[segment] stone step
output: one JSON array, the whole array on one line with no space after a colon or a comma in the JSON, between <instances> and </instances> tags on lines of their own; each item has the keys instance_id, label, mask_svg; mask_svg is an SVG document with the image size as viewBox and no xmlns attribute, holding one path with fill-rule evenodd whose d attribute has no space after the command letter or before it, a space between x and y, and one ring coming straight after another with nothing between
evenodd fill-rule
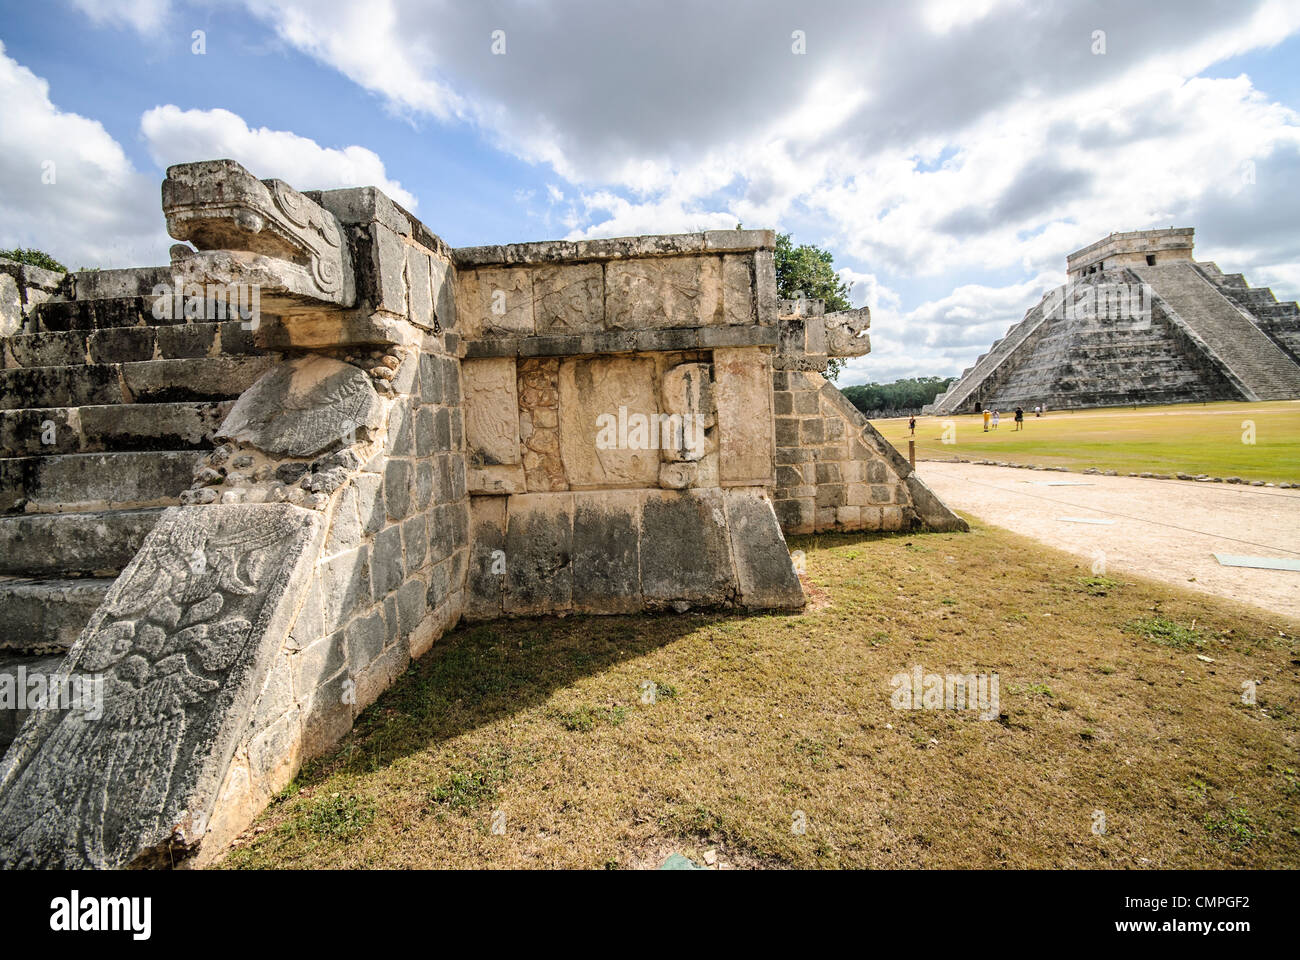
<instances>
[{"instance_id":1,"label":"stone step","mask_svg":"<svg viewBox=\"0 0 1300 960\"><path fill-rule=\"evenodd\" d=\"M71 454L0 459L0 512L52 512L62 510L116 509L175 504L181 491L188 489L203 452L194 450Z\"/></svg>"},{"instance_id":2,"label":"stone step","mask_svg":"<svg viewBox=\"0 0 1300 960\"><path fill-rule=\"evenodd\" d=\"M1276 297L1270 288L1265 287L1263 288L1250 288L1244 292L1246 299L1254 305L1263 306L1277 303Z\"/></svg>"},{"instance_id":3,"label":"stone step","mask_svg":"<svg viewBox=\"0 0 1300 960\"><path fill-rule=\"evenodd\" d=\"M112 404L126 402L128 398L124 395L120 367L116 365L88 365L79 367L55 366L0 370L0 409L19 409L29 407L76 406L91 404Z\"/></svg>"},{"instance_id":4,"label":"stone step","mask_svg":"<svg viewBox=\"0 0 1300 960\"><path fill-rule=\"evenodd\" d=\"M85 330L120 327L183 325L204 320L215 322L239 319L238 304L227 301L206 304L201 299L177 305L171 298L161 301L149 294L138 295L49 300L35 306L31 314L32 329L36 332ZM91 293L111 292L119 287L110 284L106 289L94 288ZM188 305L199 307L188 318L184 315ZM121 289L131 289L129 280Z\"/></svg>"},{"instance_id":5,"label":"stone step","mask_svg":"<svg viewBox=\"0 0 1300 960\"><path fill-rule=\"evenodd\" d=\"M266 352L256 346L253 332L238 321L208 323L186 323L163 326L110 327L91 330L52 331L14 336L4 340L0 354L0 366L7 368L111 364L162 359L180 359L238 355L262 355Z\"/></svg>"},{"instance_id":6,"label":"stone step","mask_svg":"<svg viewBox=\"0 0 1300 960\"><path fill-rule=\"evenodd\" d=\"M1132 268L1140 278L1154 287L1158 295L1205 343L1246 390L1248 398L1266 400L1300 397L1300 367L1251 321L1209 280L1189 262L1176 262L1167 264Z\"/></svg>"},{"instance_id":7,"label":"stone step","mask_svg":"<svg viewBox=\"0 0 1300 960\"><path fill-rule=\"evenodd\" d=\"M30 655L52 655L65 653L69 649L106 595L114 580L110 578L61 578L41 579L0 577L0 652Z\"/></svg>"},{"instance_id":8,"label":"stone step","mask_svg":"<svg viewBox=\"0 0 1300 960\"><path fill-rule=\"evenodd\" d=\"M171 266L146 267L80 271L70 274L75 300L114 299L149 296L158 284L172 284Z\"/></svg>"},{"instance_id":9,"label":"stone step","mask_svg":"<svg viewBox=\"0 0 1300 960\"><path fill-rule=\"evenodd\" d=\"M1217 275L1206 269L1206 265L1198 263L1195 267L1205 279L1215 284L1217 291L1228 300L1248 313L1257 327L1284 353L1294 362L1300 363L1300 309L1294 301L1278 302L1270 288L1252 288L1243 283L1238 287L1221 285Z\"/></svg>"},{"instance_id":10,"label":"stone step","mask_svg":"<svg viewBox=\"0 0 1300 960\"><path fill-rule=\"evenodd\" d=\"M75 574L101 577L116 576L132 558L161 515L162 508L55 514L26 514L0 515L0 574L39 577L62 577Z\"/></svg>"},{"instance_id":11,"label":"stone step","mask_svg":"<svg viewBox=\"0 0 1300 960\"><path fill-rule=\"evenodd\" d=\"M1300 314L1294 302L1285 302L1283 303L1273 303L1254 305L1252 311L1258 319L1282 319L1293 318Z\"/></svg>"},{"instance_id":12,"label":"stone step","mask_svg":"<svg viewBox=\"0 0 1300 960\"><path fill-rule=\"evenodd\" d=\"M152 403L235 399L272 365L270 356L223 356L197 359L156 360L115 364L86 364L75 366L43 366L0 370L0 409L19 409L33 407L59 407L133 403Z\"/></svg>"},{"instance_id":13,"label":"stone step","mask_svg":"<svg viewBox=\"0 0 1300 960\"><path fill-rule=\"evenodd\" d=\"M111 327L129 327L186 322L182 319L176 320L159 320L154 318L151 298L135 296L104 299L74 300L52 300L35 306L31 315L34 330L38 332L53 331L86 330Z\"/></svg>"},{"instance_id":14,"label":"stone step","mask_svg":"<svg viewBox=\"0 0 1300 960\"><path fill-rule=\"evenodd\" d=\"M223 421L234 400L144 404L121 404L0 410L0 457L45 456L59 454L132 451L209 449L212 445L211 436Z\"/></svg>"}]
</instances>

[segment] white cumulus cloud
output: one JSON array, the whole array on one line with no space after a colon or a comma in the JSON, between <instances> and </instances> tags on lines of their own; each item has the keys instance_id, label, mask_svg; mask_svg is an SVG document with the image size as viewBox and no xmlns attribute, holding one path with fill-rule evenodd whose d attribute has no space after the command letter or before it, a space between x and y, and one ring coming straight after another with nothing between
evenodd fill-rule
<instances>
[{"instance_id":1,"label":"white cumulus cloud","mask_svg":"<svg viewBox=\"0 0 1300 960\"><path fill-rule=\"evenodd\" d=\"M927 0L913 4L836 0L801 7L784 0L622 0L569 0L560 6L521 0L472 5L443 0L243 0L243 5L281 42L354 81L404 120L466 126L506 153L546 169L517 205L522 234L543 230L589 237L735 226L777 227L828 248L875 312L872 356L854 361L842 382L887 371L957 374L1034 301L1027 286L1061 271L1065 254L1112 231L1174 225L1197 227L1198 252L1290 299L1299 293L1300 114L1264 91L1257 77L1206 75L1229 58L1266 51L1300 31L1300 5L1291 0L1190 0L1136 5L1129 0L1064 0L1048 5L1024 0ZM143 133L157 162L232 155L257 173L307 187L374 183L409 205L413 202L370 149L321 145L283 130L251 129L233 113L167 106L146 113ZM147 31L168 13L166 0L76 0L97 18ZM962 303L934 295L946 282ZM806 38L802 55L791 47L795 29ZM1093 38L1105 31L1105 53Z\"/></svg>"},{"instance_id":2,"label":"white cumulus cloud","mask_svg":"<svg viewBox=\"0 0 1300 960\"><path fill-rule=\"evenodd\" d=\"M324 147L310 139L285 130L272 130L265 127L251 128L240 116L225 109L183 110L173 105L162 105L143 113L140 126L152 157L161 168L179 162L223 158L234 159L260 178L278 178L300 189L327 189L374 185L408 209L414 210L418 200L387 174L382 159L373 151L355 144L340 148Z\"/></svg>"},{"instance_id":3,"label":"white cumulus cloud","mask_svg":"<svg viewBox=\"0 0 1300 960\"><path fill-rule=\"evenodd\" d=\"M137 172L118 143L97 121L61 109L52 102L48 83L8 56L0 42L0 172L0 247L24 246L44 250L71 268L143 265L166 257L167 243L159 207L157 179Z\"/></svg>"},{"instance_id":4,"label":"white cumulus cloud","mask_svg":"<svg viewBox=\"0 0 1300 960\"><path fill-rule=\"evenodd\" d=\"M137 170L119 143L98 121L59 108L52 99L48 82L14 60L0 43L0 204L0 249L18 246L40 248L70 267L123 267L166 263L169 244L158 197L164 168L171 163L220 158L235 159L261 178L277 177L303 190L375 185L410 210L417 206L416 198L386 174L384 163L375 152L361 146L327 147L286 130L251 129L240 116L226 110L182 110L172 104L151 109L141 117L140 129L158 170Z\"/></svg>"}]
</instances>

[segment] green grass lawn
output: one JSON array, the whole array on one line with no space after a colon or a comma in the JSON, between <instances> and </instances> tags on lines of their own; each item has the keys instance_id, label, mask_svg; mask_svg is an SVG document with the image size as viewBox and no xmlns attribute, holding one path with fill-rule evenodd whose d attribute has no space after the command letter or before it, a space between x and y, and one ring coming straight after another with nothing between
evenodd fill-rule
<instances>
[{"instance_id":1,"label":"green grass lawn","mask_svg":"<svg viewBox=\"0 0 1300 960\"><path fill-rule=\"evenodd\" d=\"M807 555L809 606L801 613L762 615L691 614L518 620L461 628L441 640L362 716L336 753L311 764L240 839L223 866L243 868L320 867L655 867L672 852L733 867L1300 867L1300 650L1296 627L1275 616L1149 581L1093 577L1079 560L977 522L970 534L842 535L793 540ZM917 665L927 672L998 674L1001 708L992 720L959 710L895 710L890 678ZM1258 683L1256 702L1242 702L1246 680Z\"/></svg>"},{"instance_id":2,"label":"green grass lawn","mask_svg":"<svg viewBox=\"0 0 1300 960\"><path fill-rule=\"evenodd\" d=\"M1025 430L1015 433L1010 411L1003 411L1000 429L985 433L979 416L919 417L915 437L919 459L993 459L1022 464L1109 469L1121 472L1184 473L1300 483L1300 400L1256 403L1219 403L1051 412L1039 419L1027 411ZM906 419L874 420L874 425L904 454L909 437ZM955 443L943 443L945 424L955 425ZM1254 426L1254 444L1242 442L1251 422Z\"/></svg>"}]
</instances>

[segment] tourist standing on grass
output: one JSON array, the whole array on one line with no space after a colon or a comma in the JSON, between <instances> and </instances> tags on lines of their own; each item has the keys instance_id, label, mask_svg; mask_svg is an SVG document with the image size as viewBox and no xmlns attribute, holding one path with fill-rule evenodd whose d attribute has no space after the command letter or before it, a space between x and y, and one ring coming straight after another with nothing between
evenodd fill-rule
<instances>
[{"instance_id":1,"label":"tourist standing on grass","mask_svg":"<svg viewBox=\"0 0 1300 960\"><path fill-rule=\"evenodd\" d=\"M1014 411L1015 430L1019 431L1023 430L1024 418L1024 411L1021 406L1017 406Z\"/></svg>"},{"instance_id":2,"label":"tourist standing on grass","mask_svg":"<svg viewBox=\"0 0 1300 960\"><path fill-rule=\"evenodd\" d=\"M992 414L992 426L993 430L997 430L1000 420L1000 416L999 411L995 409Z\"/></svg>"},{"instance_id":3,"label":"tourist standing on grass","mask_svg":"<svg viewBox=\"0 0 1300 960\"><path fill-rule=\"evenodd\" d=\"M910 433L913 437L915 433L916 424L916 420L915 416L911 416L909 420L909 427Z\"/></svg>"},{"instance_id":4,"label":"tourist standing on grass","mask_svg":"<svg viewBox=\"0 0 1300 960\"><path fill-rule=\"evenodd\" d=\"M991 411L986 408L983 412L983 426L984 432L989 432L991 415Z\"/></svg>"}]
</instances>

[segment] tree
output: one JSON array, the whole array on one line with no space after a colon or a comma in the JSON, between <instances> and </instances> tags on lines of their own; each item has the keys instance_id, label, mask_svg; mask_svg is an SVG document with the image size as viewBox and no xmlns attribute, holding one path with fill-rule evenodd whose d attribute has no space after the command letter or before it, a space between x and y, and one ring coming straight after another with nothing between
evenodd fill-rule
<instances>
[{"instance_id":1,"label":"tree","mask_svg":"<svg viewBox=\"0 0 1300 960\"><path fill-rule=\"evenodd\" d=\"M832 254L814 245L808 244L793 245L790 234L782 233L777 236L774 256L778 295L782 299L793 299L799 293L808 298L823 299L827 313L850 309L849 286L834 270ZM833 380L845 364L845 358L830 358L826 374L827 378Z\"/></svg>"},{"instance_id":2,"label":"tree","mask_svg":"<svg viewBox=\"0 0 1300 960\"><path fill-rule=\"evenodd\" d=\"M0 250L0 258L6 259L38 267L55 272L68 273L67 268L45 252L39 250L17 247L11 250Z\"/></svg>"},{"instance_id":3,"label":"tree","mask_svg":"<svg viewBox=\"0 0 1300 960\"><path fill-rule=\"evenodd\" d=\"M848 386L842 389L843 394L863 413L869 415L876 411L918 409L934 400L937 395L945 390L956 378L923 377L902 379L890 384L868 384Z\"/></svg>"},{"instance_id":4,"label":"tree","mask_svg":"<svg viewBox=\"0 0 1300 960\"><path fill-rule=\"evenodd\" d=\"M802 292L805 297L823 299L827 313L850 309L849 285L834 271L832 253L810 244L793 245L789 234L779 234L776 241L775 260L778 294L781 298L793 299L795 293Z\"/></svg>"}]
</instances>

